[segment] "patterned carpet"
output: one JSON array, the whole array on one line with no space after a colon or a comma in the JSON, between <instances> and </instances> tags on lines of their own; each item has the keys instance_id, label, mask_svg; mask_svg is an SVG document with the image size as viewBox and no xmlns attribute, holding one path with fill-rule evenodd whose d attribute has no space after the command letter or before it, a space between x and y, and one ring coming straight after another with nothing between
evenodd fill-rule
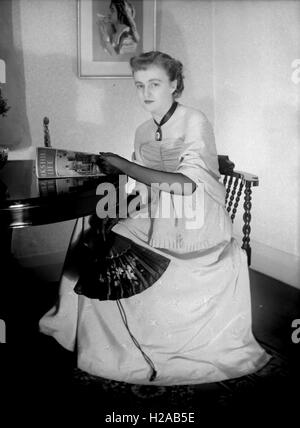
<instances>
[{"instance_id":1,"label":"patterned carpet","mask_svg":"<svg viewBox=\"0 0 300 428\"><path fill-rule=\"evenodd\" d=\"M272 357L268 364L256 373L222 382L198 385L174 386L156 386L134 385L105 379L90 375L78 369L73 370L72 379L73 389L77 396L88 397L96 397L101 402L106 404L103 410L107 415L111 412L129 413L134 410L144 413L148 411L163 412L194 412L200 418L216 416L221 417L235 415L246 412L252 414L256 413L274 416L281 414L286 414L288 408L292 406L293 395L292 390L293 385L296 380L290 363L286 358L264 345Z\"/></svg>"},{"instance_id":2,"label":"patterned carpet","mask_svg":"<svg viewBox=\"0 0 300 428\"><path fill-rule=\"evenodd\" d=\"M7 370L7 389L1 382L1 391L11 391L11 396L6 394L7 401L1 400L2 414L11 403L14 411L9 413L10 422L14 417L23 424L26 419L32 427L36 421L40 427L46 421L54 426L60 426L66 421L69 427L73 422L83 421L85 426L118 426L146 426L161 425L158 420L149 421L150 414L153 418L174 418L174 413L192 414L193 423L179 423L168 420L163 425L172 426L177 425L206 427L215 422L224 426L225 420L231 427L244 425L245 421L254 423L266 421L266 426L272 426L275 421L283 418L286 426L295 426L287 421L294 418L298 411L298 393L294 392L299 385L300 377L296 378L294 362L262 344L272 356L268 364L258 372L247 376L216 383L180 386L149 386L129 384L101 378L87 374L75 367L73 355L45 339L45 343L36 347L30 346L31 352L20 352L21 348L11 349L12 353L8 357L11 364L14 355L13 370ZM107 418L117 418L130 417L137 414L140 420L136 424L129 421L108 421ZM2 367L10 367L7 361Z\"/></svg>"}]
</instances>

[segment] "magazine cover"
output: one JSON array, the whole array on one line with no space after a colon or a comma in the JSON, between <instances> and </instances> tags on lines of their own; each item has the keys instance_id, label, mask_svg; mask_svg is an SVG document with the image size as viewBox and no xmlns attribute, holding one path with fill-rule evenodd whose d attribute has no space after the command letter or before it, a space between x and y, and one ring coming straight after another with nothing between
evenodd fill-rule
<instances>
[{"instance_id":1,"label":"magazine cover","mask_svg":"<svg viewBox=\"0 0 300 428\"><path fill-rule=\"evenodd\" d=\"M38 186L40 195L44 197L51 196L60 195L64 195L64 194L68 195L75 194L79 189L82 190L92 188L90 181L87 177L70 177L66 178L59 178L51 179L39 180Z\"/></svg>"},{"instance_id":2,"label":"magazine cover","mask_svg":"<svg viewBox=\"0 0 300 428\"><path fill-rule=\"evenodd\" d=\"M88 153L43 147L37 147L36 152L36 173L38 178L55 178L76 177L89 176L106 175L101 173L100 169L96 162L98 155Z\"/></svg>"},{"instance_id":3,"label":"magazine cover","mask_svg":"<svg viewBox=\"0 0 300 428\"><path fill-rule=\"evenodd\" d=\"M21 417L16 426L43 424L51 418L53 428L64 425L60 413L65 412L68 426L82 418L82 427L130 427L183 426L204 428L212 426L245 425L273 427L281 419L286 427L293 427L299 415L300 357L300 129L300 0L0 0L0 225L0 412L12 407L8 418ZM228 156L235 170L221 175L217 155ZM124 196L109 177L131 177ZM94 153L99 153L101 171L96 167ZM200 213L204 224L192 221ZM167 202L161 211L162 200Z\"/></svg>"}]
</instances>

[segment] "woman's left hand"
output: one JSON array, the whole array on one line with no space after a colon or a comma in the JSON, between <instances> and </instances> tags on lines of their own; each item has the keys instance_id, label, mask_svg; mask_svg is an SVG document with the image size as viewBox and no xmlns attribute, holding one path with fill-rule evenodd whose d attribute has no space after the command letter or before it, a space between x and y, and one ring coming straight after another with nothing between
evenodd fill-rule
<instances>
[{"instance_id":1,"label":"woman's left hand","mask_svg":"<svg viewBox=\"0 0 300 428\"><path fill-rule=\"evenodd\" d=\"M122 171L124 164L125 166L126 159L120 156L110 152L100 152L99 155L98 163L100 167L101 171L108 175L117 174L118 174Z\"/></svg>"}]
</instances>

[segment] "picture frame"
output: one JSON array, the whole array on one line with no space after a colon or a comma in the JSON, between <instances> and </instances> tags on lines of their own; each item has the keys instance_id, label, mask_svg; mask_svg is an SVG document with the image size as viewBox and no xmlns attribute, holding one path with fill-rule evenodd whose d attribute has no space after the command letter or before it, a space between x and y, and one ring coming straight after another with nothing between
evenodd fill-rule
<instances>
[{"instance_id":1,"label":"picture frame","mask_svg":"<svg viewBox=\"0 0 300 428\"><path fill-rule=\"evenodd\" d=\"M112 0L77 0L77 44L78 78L131 78L131 73L129 62L129 58L142 52L150 51L156 49L156 0L124 0L125 8L120 11L116 9L119 5L115 6Z\"/></svg>"}]
</instances>

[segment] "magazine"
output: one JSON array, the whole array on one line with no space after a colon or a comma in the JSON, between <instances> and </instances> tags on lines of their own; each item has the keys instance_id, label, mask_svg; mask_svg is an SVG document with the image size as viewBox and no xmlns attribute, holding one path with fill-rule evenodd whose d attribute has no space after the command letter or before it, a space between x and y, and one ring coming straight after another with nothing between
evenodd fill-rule
<instances>
[{"instance_id":1,"label":"magazine","mask_svg":"<svg viewBox=\"0 0 300 428\"><path fill-rule=\"evenodd\" d=\"M40 196L44 197L45 196L47 197L51 195L62 195L66 194L70 195L74 193L78 192L79 189L83 190L90 187L90 182L89 178L81 178L83 177L76 178L71 177L67 178L53 179L40 180L38 183Z\"/></svg>"},{"instance_id":2,"label":"magazine","mask_svg":"<svg viewBox=\"0 0 300 428\"><path fill-rule=\"evenodd\" d=\"M76 177L99 176L106 175L101 170L97 162L98 155L90 153L66 150L58 149L47 147L36 147L36 176L40 179Z\"/></svg>"},{"instance_id":3,"label":"magazine","mask_svg":"<svg viewBox=\"0 0 300 428\"><path fill-rule=\"evenodd\" d=\"M97 179L97 176L87 176L83 177L79 177L57 178L50 178L38 180L38 188L40 197L45 197L63 195L70 195L74 194L77 195L81 192L85 192L90 190L95 194L95 186L99 184L102 180L106 182L107 178ZM114 182L110 177L109 181L117 187L118 183L117 178Z\"/></svg>"}]
</instances>

